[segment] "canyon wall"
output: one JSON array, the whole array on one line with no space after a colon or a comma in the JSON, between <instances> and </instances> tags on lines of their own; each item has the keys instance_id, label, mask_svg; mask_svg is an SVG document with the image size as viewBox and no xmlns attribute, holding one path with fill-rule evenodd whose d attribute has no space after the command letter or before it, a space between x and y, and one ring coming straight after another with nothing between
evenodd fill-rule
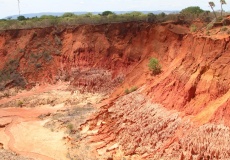
<instances>
[{"instance_id":1,"label":"canyon wall","mask_svg":"<svg viewBox=\"0 0 230 160\"><path fill-rule=\"evenodd\" d=\"M229 103L229 88L230 78L228 73L229 69L229 38L221 39L213 39L209 37L202 37L185 34L187 30L186 27L171 24L161 25L134 22L132 23L125 23L94 25L83 25L68 27L59 27L41 28L25 30L15 30L1 31L0 36L0 56L1 60L0 67L1 75L0 80L1 88L17 85L27 86L29 88L37 83L54 83L58 80L71 80L73 85L82 86L102 86L104 81L114 82L104 86L116 86L123 82L125 77L126 79L122 88L147 83L146 93L150 96L153 101L161 104L168 108L181 110L188 114L200 114L197 118L198 121L205 113L207 119L202 121L207 123L210 119L217 120L213 114L220 114L224 117L228 117L229 113L225 111ZM163 72L160 75L147 79L148 68L147 68L149 57L154 57L158 58L163 68ZM86 76L82 76L86 72L91 72ZM105 73L103 77L99 78L104 71ZM205 107L208 111L204 111Z\"/></svg>"},{"instance_id":2,"label":"canyon wall","mask_svg":"<svg viewBox=\"0 0 230 160\"><path fill-rule=\"evenodd\" d=\"M230 55L229 38L213 38L209 36L201 36L193 34L189 34L186 26L171 24L155 24L139 22L122 23L95 25L64 26L26 30L16 30L0 31L0 69L1 73L0 80L1 89L18 85L29 88L39 83L55 83L60 80L70 81L72 86L88 92L101 92L112 93L106 105L101 105L100 111L96 113L86 122L81 126L82 130L87 127L96 134L86 134L86 137L91 137L89 143L99 142L103 144L97 146L98 153L104 155L109 152L109 156L118 154L117 149L124 151L123 155L144 159L149 158L158 159L162 156L166 159L188 159L195 158L228 159L230 154L228 145L229 123L230 112L228 108L230 101L230 73ZM148 68L148 62L151 57L157 58L162 66L162 72L156 76L152 75ZM139 90L125 96L124 90L135 86Z\"/></svg>"}]
</instances>

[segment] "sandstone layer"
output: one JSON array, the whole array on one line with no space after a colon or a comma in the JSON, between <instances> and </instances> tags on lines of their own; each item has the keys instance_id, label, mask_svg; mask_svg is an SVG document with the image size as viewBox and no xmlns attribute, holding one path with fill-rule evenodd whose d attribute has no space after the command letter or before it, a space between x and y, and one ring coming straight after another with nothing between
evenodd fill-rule
<instances>
[{"instance_id":1,"label":"sandstone layer","mask_svg":"<svg viewBox=\"0 0 230 160\"><path fill-rule=\"evenodd\" d=\"M17 86L24 87L28 89L40 84L54 84L60 81L70 81L69 89L73 92L88 93L96 93L110 96L99 104L92 105L99 110L90 116L87 121L80 123L74 120L75 131L71 133L72 150L77 154L70 152L70 158L89 159L119 159L123 158L132 159L230 159L229 134L229 124L230 82L230 57L229 36L219 37L213 37L188 33L188 26L172 24L155 24L139 22L130 22L122 23L95 25L64 26L23 30L9 30L0 32L0 59L5 63L0 63L1 74L0 79L0 86L2 90ZM156 76L152 75L148 68L148 62L151 57L157 58L161 64L162 72ZM9 107L16 102L4 92L1 107ZM135 86L138 90L128 94L124 94L124 90ZM56 98L52 102L59 102ZM85 155L81 151L86 150ZM60 124L53 122L49 124Z\"/></svg>"}]
</instances>

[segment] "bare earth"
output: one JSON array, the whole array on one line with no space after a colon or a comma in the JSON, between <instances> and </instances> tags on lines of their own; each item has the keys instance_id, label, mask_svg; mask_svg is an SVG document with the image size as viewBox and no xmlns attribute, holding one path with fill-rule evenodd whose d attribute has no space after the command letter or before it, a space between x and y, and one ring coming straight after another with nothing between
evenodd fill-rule
<instances>
[{"instance_id":1,"label":"bare earth","mask_svg":"<svg viewBox=\"0 0 230 160\"><path fill-rule=\"evenodd\" d=\"M5 105L3 104L10 105L12 100L18 100L23 99L24 104L26 100L31 100L30 97L34 100L40 96L40 98L42 97L41 101L44 101L44 98L52 99L52 96L64 96L58 100L60 104L52 105L48 104L42 105L36 105L32 108L28 108L24 105L23 108L15 107L0 108L0 144L2 144L4 149L9 150L24 157L39 160L65 160L69 159L68 156L68 146L66 137L68 137L65 128L54 131L48 128L43 127L52 118L47 118L44 120L40 119L39 116L44 115L49 115L64 111L69 108L68 102L71 101L71 98L75 100L77 99L70 91L65 91L67 87L67 84L61 83L56 85L50 86L41 86L37 87L32 91L24 91L15 96L13 96L7 99L1 99L0 104ZM84 103L84 99L88 104L88 99L82 96L83 100L80 104ZM89 101L93 101L97 99L91 97ZM78 101L80 97L78 94L78 99ZM81 102L79 101L74 103Z\"/></svg>"}]
</instances>

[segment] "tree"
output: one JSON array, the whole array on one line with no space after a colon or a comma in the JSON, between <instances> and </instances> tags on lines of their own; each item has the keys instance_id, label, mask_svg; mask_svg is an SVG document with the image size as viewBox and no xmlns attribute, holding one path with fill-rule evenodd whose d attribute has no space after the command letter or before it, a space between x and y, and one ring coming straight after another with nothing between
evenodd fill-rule
<instances>
[{"instance_id":1,"label":"tree","mask_svg":"<svg viewBox=\"0 0 230 160\"><path fill-rule=\"evenodd\" d=\"M152 13L148 13L147 17L147 21L150 22L155 22L157 19L156 15Z\"/></svg>"},{"instance_id":2,"label":"tree","mask_svg":"<svg viewBox=\"0 0 230 160\"><path fill-rule=\"evenodd\" d=\"M82 15L84 17L92 17L94 15L91 13L87 13Z\"/></svg>"},{"instance_id":3,"label":"tree","mask_svg":"<svg viewBox=\"0 0 230 160\"><path fill-rule=\"evenodd\" d=\"M182 12L179 13L184 14L200 14L204 12L205 11L200 8L201 7L195 6L190 6L192 7L188 7L180 11Z\"/></svg>"},{"instance_id":4,"label":"tree","mask_svg":"<svg viewBox=\"0 0 230 160\"><path fill-rule=\"evenodd\" d=\"M63 14L62 17L74 17L75 15L76 14L69 12L67 12Z\"/></svg>"},{"instance_id":5,"label":"tree","mask_svg":"<svg viewBox=\"0 0 230 160\"><path fill-rule=\"evenodd\" d=\"M16 18L20 21L26 20L27 19L23 16L19 16Z\"/></svg>"},{"instance_id":6,"label":"tree","mask_svg":"<svg viewBox=\"0 0 230 160\"><path fill-rule=\"evenodd\" d=\"M43 15L39 18L44 19L55 19L56 17L52 15Z\"/></svg>"},{"instance_id":7,"label":"tree","mask_svg":"<svg viewBox=\"0 0 230 160\"><path fill-rule=\"evenodd\" d=\"M113 12L109 11L104 11L104 13L103 11L101 15L104 16L108 16L110 14L115 14Z\"/></svg>"},{"instance_id":8,"label":"tree","mask_svg":"<svg viewBox=\"0 0 230 160\"><path fill-rule=\"evenodd\" d=\"M167 15L163 12L162 12L158 15L163 18Z\"/></svg>"},{"instance_id":9,"label":"tree","mask_svg":"<svg viewBox=\"0 0 230 160\"><path fill-rule=\"evenodd\" d=\"M222 17L223 9L223 5L227 3L226 2L225 0L220 0L221 6L221 15Z\"/></svg>"},{"instance_id":10,"label":"tree","mask_svg":"<svg viewBox=\"0 0 230 160\"><path fill-rule=\"evenodd\" d=\"M209 2L209 4L214 14L216 19L217 19L216 13L215 13L214 9L215 5L214 2L210 1L212 2Z\"/></svg>"}]
</instances>

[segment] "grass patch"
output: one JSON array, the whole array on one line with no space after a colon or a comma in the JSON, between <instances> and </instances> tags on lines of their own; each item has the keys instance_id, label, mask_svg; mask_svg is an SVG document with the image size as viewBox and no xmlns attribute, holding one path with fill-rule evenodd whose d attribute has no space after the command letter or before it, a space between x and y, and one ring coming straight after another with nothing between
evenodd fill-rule
<instances>
[{"instance_id":1,"label":"grass patch","mask_svg":"<svg viewBox=\"0 0 230 160\"><path fill-rule=\"evenodd\" d=\"M125 91L125 94L127 94L131 93L137 90L138 88L135 86L134 86L129 89L125 89L124 93Z\"/></svg>"}]
</instances>

